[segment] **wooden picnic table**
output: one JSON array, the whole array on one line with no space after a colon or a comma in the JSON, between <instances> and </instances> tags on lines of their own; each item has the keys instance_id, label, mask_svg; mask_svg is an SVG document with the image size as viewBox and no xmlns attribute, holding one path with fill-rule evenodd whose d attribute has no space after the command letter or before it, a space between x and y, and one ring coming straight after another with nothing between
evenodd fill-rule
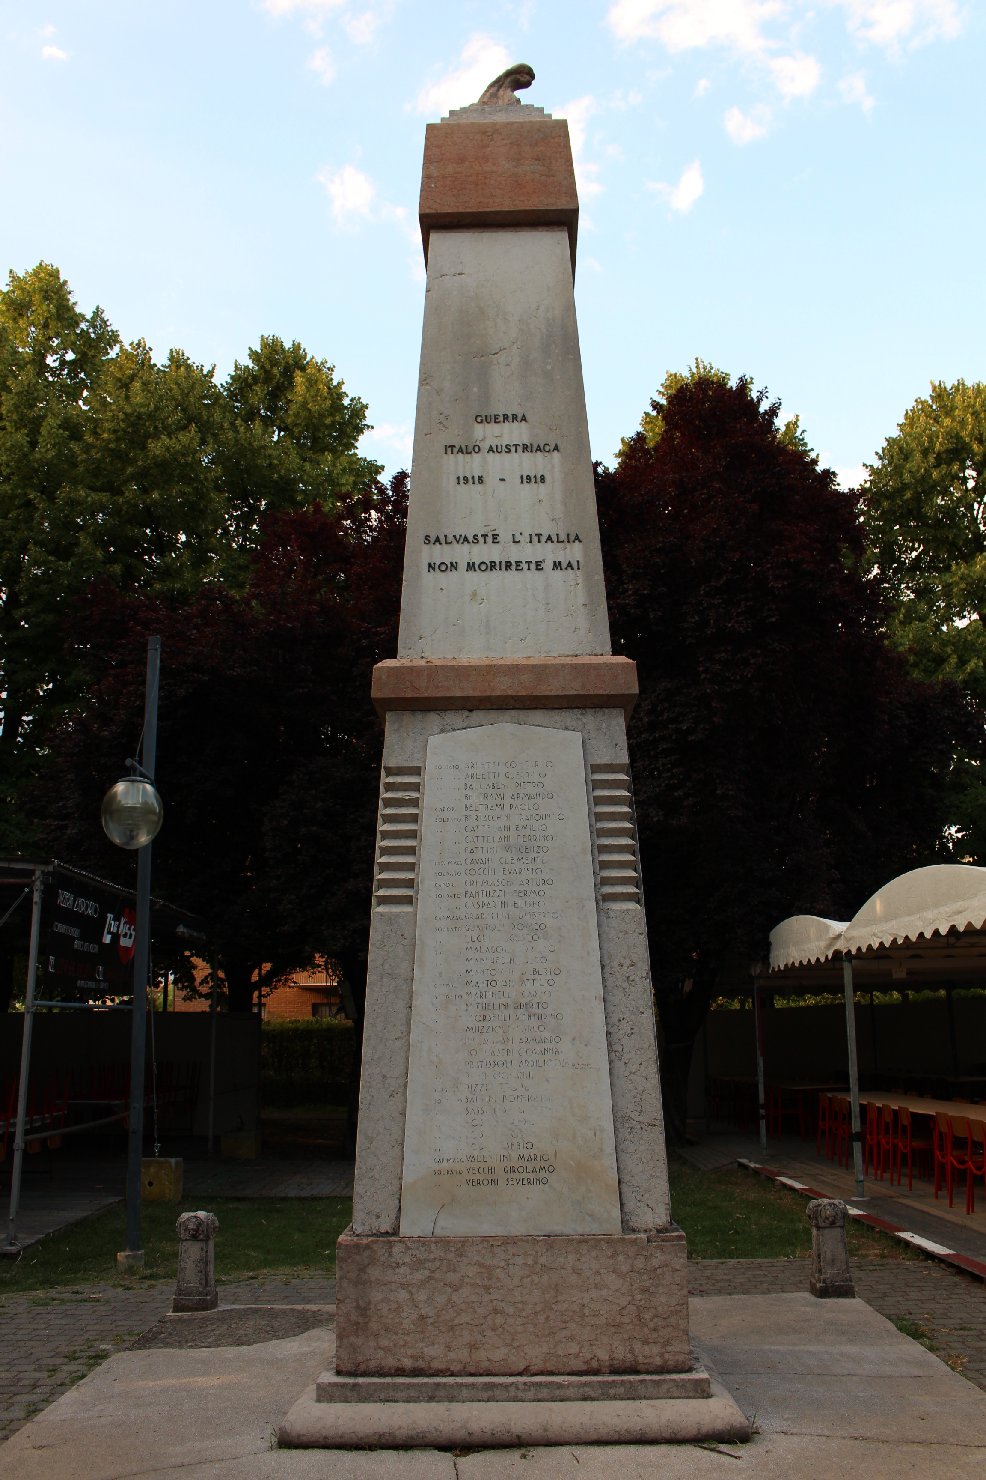
<instances>
[{"instance_id":1,"label":"wooden picnic table","mask_svg":"<svg viewBox=\"0 0 986 1480\"><path fill-rule=\"evenodd\" d=\"M782 1135L786 1103L797 1117L799 1138L810 1139L815 1132L817 1124L817 1097L823 1093L843 1093L846 1089L844 1082L818 1081L809 1083L800 1081L769 1079L766 1085L768 1128L771 1134Z\"/></svg>"},{"instance_id":2,"label":"wooden picnic table","mask_svg":"<svg viewBox=\"0 0 986 1480\"><path fill-rule=\"evenodd\" d=\"M860 1104L890 1105L895 1109L906 1108L914 1115L922 1115L933 1119L939 1112L947 1115L986 1121L986 1103L963 1100L945 1100L886 1090L860 1090L859 1095ZM847 1093L843 1097L848 1099Z\"/></svg>"}]
</instances>

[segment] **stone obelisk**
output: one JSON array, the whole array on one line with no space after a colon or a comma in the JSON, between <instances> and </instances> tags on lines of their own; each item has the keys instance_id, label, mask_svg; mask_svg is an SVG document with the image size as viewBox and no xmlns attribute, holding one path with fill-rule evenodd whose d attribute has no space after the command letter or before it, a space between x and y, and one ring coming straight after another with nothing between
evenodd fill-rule
<instances>
[{"instance_id":1,"label":"stone obelisk","mask_svg":"<svg viewBox=\"0 0 986 1480\"><path fill-rule=\"evenodd\" d=\"M386 724L371 932L353 1222L337 1246L336 1362L283 1426L281 1442L335 1446L641 1440L747 1435L743 1416L694 1364L689 1346L685 1236L671 1222L653 1008L625 724L637 690L634 663L611 653L573 293L578 206L567 124L515 98L534 73L520 65L493 82L479 102L427 128L420 207L427 279L398 657L374 670L373 699Z\"/></svg>"}]
</instances>

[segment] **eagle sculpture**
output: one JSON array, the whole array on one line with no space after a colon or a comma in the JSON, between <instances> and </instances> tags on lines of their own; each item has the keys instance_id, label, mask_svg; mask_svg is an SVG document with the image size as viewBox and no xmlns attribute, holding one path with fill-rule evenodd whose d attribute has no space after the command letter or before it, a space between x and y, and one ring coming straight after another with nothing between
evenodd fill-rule
<instances>
[{"instance_id":1,"label":"eagle sculpture","mask_svg":"<svg viewBox=\"0 0 986 1480\"><path fill-rule=\"evenodd\" d=\"M477 105L520 105L520 100L514 95L518 91L530 87L536 76L530 65L519 63L509 67L491 82L486 88L479 99Z\"/></svg>"}]
</instances>

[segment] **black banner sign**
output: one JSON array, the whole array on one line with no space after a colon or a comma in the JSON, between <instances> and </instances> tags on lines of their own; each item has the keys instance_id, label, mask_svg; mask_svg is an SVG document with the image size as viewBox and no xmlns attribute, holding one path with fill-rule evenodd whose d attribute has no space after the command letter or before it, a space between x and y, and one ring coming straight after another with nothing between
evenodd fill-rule
<instances>
[{"instance_id":1,"label":"black banner sign","mask_svg":"<svg viewBox=\"0 0 986 1480\"><path fill-rule=\"evenodd\" d=\"M42 897L39 960L39 996L54 999L84 1001L111 996L131 996L133 991L133 962L135 938L135 907L133 895L54 871L46 880Z\"/></svg>"}]
</instances>

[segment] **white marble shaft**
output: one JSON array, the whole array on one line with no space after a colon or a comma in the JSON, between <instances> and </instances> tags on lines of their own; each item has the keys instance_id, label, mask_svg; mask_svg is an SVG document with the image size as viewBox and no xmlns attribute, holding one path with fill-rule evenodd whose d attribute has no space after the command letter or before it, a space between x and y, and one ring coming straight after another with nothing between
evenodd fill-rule
<instances>
[{"instance_id":1,"label":"white marble shaft","mask_svg":"<svg viewBox=\"0 0 986 1480\"><path fill-rule=\"evenodd\" d=\"M485 727L526 726L571 733L573 742L581 741L583 774L592 850L594 898L585 911L596 918L622 1231L649 1233L669 1226L670 1212L655 1029L643 906L637 864L624 719L620 709L566 710L437 711L393 713L388 716L382 780L377 873L372 917L353 1222L356 1235L397 1234L401 1227L401 1198L405 1139L415 1142L421 1130L406 1131L417 911L422 895L435 886L425 877L422 801L429 738L469 731L475 748L483 750L475 735ZM441 1070L457 1076L460 1066L450 1058Z\"/></svg>"},{"instance_id":2,"label":"white marble shaft","mask_svg":"<svg viewBox=\"0 0 986 1480\"><path fill-rule=\"evenodd\" d=\"M459 1234L613 1234L621 1227L582 737L575 730L497 723L430 737L425 768L400 1232L404 1235Z\"/></svg>"},{"instance_id":3,"label":"white marble shaft","mask_svg":"<svg viewBox=\"0 0 986 1480\"><path fill-rule=\"evenodd\" d=\"M458 160L462 208L455 226L431 226L398 657L387 682L407 684L387 718L368 977L353 1223L354 1237L614 1236L667 1230L670 1214L654 1016L623 710L594 674L585 708L538 707L539 692L504 691L501 681L512 660L610 659L611 651L573 292L571 241L566 225L471 225L469 159L506 159L465 129L493 129L495 120L453 122L431 161ZM446 702L438 660L488 660L491 708ZM516 177L520 213L537 205L537 165ZM567 178L563 161L548 194Z\"/></svg>"},{"instance_id":4,"label":"white marble shaft","mask_svg":"<svg viewBox=\"0 0 986 1480\"><path fill-rule=\"evenodd\" d=\"M403 657L566 656L610 653L610 643L575 313L568 232L562 226L531 229L436 230L431 233L398 656Z\"/></svg>"}]
</instances>

